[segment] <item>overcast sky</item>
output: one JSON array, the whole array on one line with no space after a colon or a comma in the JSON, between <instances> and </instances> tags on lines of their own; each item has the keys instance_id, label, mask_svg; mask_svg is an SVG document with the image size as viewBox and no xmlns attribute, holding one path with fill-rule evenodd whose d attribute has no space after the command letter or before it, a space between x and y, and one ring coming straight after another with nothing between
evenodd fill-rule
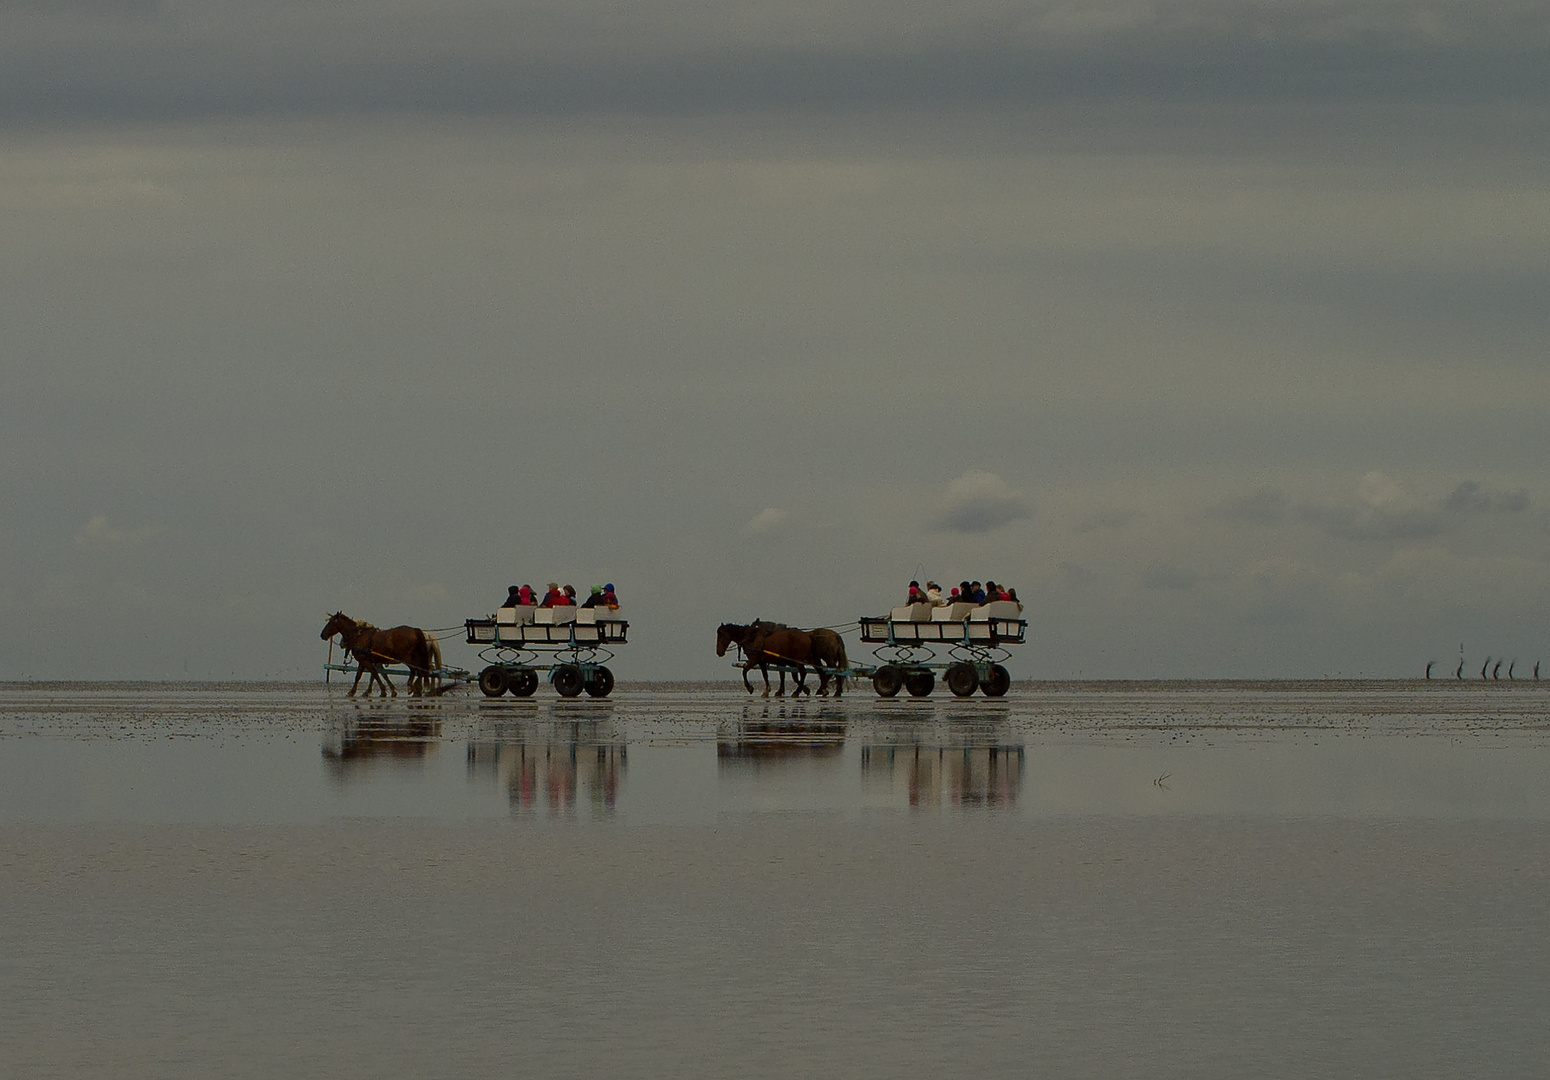
<instances>
[{"instance_id":1,"label":"overcast sky","mask_svg":"<svg viewBox=\"0 0 1550 1080\"><path fill-rule=\"evenodd\" d=\"M993 578L1016 586L1028 605L1029 642L1010 662L1015 677L1408 675L1497 656L1550 663L1550 7L1514 2L715 3L695 0L238 4L195 0L0 0L0 606L1 678L317 677L327 613L440 628L491 612L512 582L616 583L634 631L614 667L621 678L729 677L712 652L715 624L758 616L817 626L885 611L914 579Z\"/></svg>"}]
</instances>

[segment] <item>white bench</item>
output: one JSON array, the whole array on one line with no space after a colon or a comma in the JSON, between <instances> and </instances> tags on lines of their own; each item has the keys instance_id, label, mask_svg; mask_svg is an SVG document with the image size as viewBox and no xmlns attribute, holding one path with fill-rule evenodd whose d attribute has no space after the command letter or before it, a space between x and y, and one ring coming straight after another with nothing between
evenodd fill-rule
<instances>
[{"instance_id":1,"label":"white bench","mask_svg":"<svg viewBox=\"0 0 1550 1080\"><path fill-rule=\"evenodd\" d=\"M935 622L961 622L970 616L976 609L976 605L964 603L955 603L933 608L931 614L931 620Z\"/></svg>"},{"instance_id":2,"label":"white bench","mask_svg":"<svg viewBox=\"0 0 1550 1080\"><path fill-rule=\"evenodd\" d=\"M532 605L522 605L520 606L508 606L498 609L496 621L498 625L514 625L529 624L533 622L535 613L538 609Z\"/></svg>"}]
</instances>

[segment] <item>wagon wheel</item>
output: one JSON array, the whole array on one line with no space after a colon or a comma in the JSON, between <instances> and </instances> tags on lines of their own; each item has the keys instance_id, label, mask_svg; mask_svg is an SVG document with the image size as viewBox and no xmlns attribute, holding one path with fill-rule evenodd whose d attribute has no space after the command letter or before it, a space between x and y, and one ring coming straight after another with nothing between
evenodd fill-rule
<instances>
[{"instance_id":1,"label":"wagon wheel","mask_svg":"<svg viewBox=\"0 0 1550 1080\"><path fill-rule=\"evenodd\" d=\"M486 697L497 697L506 692L510 684L509 677L506 669L498 665L490 665L481 671L478 681L481 690Z\"/></svg>"},{"instance_id":2,"label":"wagon wheel","mask_svg":"<svg viewBox=\"0 0 1550 1080\"><path fill-rule=\"evenodd\" d=\"M580 669L574 665L567 664L556 668L553 673L552 678L553 685L560 696L567 698L577 697L583 690L583 679Z\"/></svg>"},{"instance_id":3,"label":"wagon wheel","mask_svg":"<svg viewBox=\"0 0 1550 1080\"><path fill-rule=\"evenodd\" d=\"M515 696L522 697L531 697L539 685L538 673L530 668L525 668L513 673L510 686L510 693Z\"/></svg>"},{"instance_id":4,"label":"wagon wheel","mask_svg":"<svg viewBox=\"0 0 1550 1080\"><path fill-rule=\"evenodd\" d=\"M911 696L919 698L929 696L935 687L935 674L929 670L914 670L906 674L904 678L905 687Z\"/></svg>"},{"instance_id":5,"label":"wagon wheel","mask_svg":"<svg viewBox=\"0 0 1550 1080\"><path fill-rule=\"evenodd\" d=\"M999 664L991 665L988 678L981 686L981 690L987 697L1000 697L1006 694L1010 686L1011 679L1008 670Z\"/></svg>"},{"instance_id":6,"label":"wagon wheel","mask_svg":"<svg viewBox=\"0 0 1550 1080\"><path fill-rule=\"evenodd\" d=\"M979 683L977 672L972 664L960 661L949 666L946 671L945 678L948 687L955 696L962 697L967 697L972 695L978 687Z\"/></svg>"},{"instance_id":7,"label":"wagon wheel","mask_svg":"<svg viewBox=\"0 0 1550 1080\"><path fill-rule=\"evenodd\" d=\"M874 688L880 697L891 698L897 695L903 684L904 679L902 670L892 665L885 665L875 672L873 678Z\"/></svg>"},{"instance_id":8,"label":"wagon wheel","mask_svg":"<svg viewBox=\"0 0 1550 1080\"><path fill-rule=\"evenodd\" d=\"M585 684L586 692L591 696L597 698L606 697L614 687L614 676L606 666L599 666L594 669L593 678Z\"/></svg>"}]
</instances>

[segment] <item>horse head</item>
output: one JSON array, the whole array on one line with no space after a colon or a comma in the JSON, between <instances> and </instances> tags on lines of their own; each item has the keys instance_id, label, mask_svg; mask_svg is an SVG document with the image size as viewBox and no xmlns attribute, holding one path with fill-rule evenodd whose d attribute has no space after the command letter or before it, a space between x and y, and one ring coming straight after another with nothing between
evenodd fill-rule
<instances>
[{"instance_id":1,"label":"horse head","mask_svg":"<svg viewBox=\"0 0 1550 1080\"><path fill-rule=\"evenodd\" d=\"M347 630L354 628L355 622L341 612L336 612L328 618L320 634L320 639L326 640Z\"/></svg>"},{"instance_id":2,"label":"horse head","mask_svg":"<svg viewBox=\"0 0 1550 1080\"><path fill-rule=\"evenodd\" d=\"M747 627L738 624L724 623L718 627L716 656L720 657L724 656L730 644L741 644L746 635Z\"/></svg>"}]
</instances>

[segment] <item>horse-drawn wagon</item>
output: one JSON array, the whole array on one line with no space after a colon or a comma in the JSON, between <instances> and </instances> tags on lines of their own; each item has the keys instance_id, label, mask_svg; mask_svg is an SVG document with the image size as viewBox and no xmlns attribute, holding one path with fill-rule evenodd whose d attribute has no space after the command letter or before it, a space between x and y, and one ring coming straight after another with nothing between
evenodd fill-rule
<instances>
[{"instance_id":1,"label":"horse-drawn wagon","mask_svg":"<svg viewBox=\"0 0 1550 1080\"><path fill-rule=\"evenodd\" d=\"M467 643L481 646L480 657L487 663L476 679L483 694L493 698L506 693L525 698L536 692L542 672L562 697L578 697L583 691L593 697L606 697L614 688L614 676L606 664L615 655L607 646L627 643L628 622L620 617L618 608L574 606L543 607L528 605L501 607L494 618L465 620Z\"/></svg>"},{"instance_id":2,"label":"horse-drawn wagon","mask_svg":"<svg viewBox=\"0 0 1550 1080\"><path fill-rule=\"evenodd\" d=\"M1021 616L1021 605L1011 601L994 601L985 604L909 605L893 608L888 616L860 619L861 642L880 646L873 653L882 663L870 671L874 687L881 697L895 697L902 688L912 696L926 697L935 689L936 671L941 671L947 687L957 697L968 697L978 691L992 698L1006 695L1012 678L1003 663L1010 655L1005 646L1023 644L1028 623ZM949 658L941 659L936 650L943 649Z\"/></svg>"},{"instance_id":3,"label":"horse-drawn wagon","mask_svg":"<svg viewBox=\"0 0 1550 1080\"><path fill-rule=\"evenodd\" d=\"M935 689L938 671L954 696L967 697L978 691L989 697L1003 697L1010 687L1011 677L1003 662L1010 656L1006 647L1024 643L1027 625L1016 602L996 601L985 604L907 605L892 609L888 615L858 619L861 643L878 646L873 650L878 664L849 664L842 646L837 654L813 641L805 651L802 642L826 633L834 637L832 629L807 632L757 620L749 625L727 623L718 628L718 655L724 655L730 645L738 646L745 687L752 691L746 675L755 666L764 673L766 696L769 692L769 671L778 672L783 694L786 674L795 676L798 694L807 692L804 681L809 670L819 676L821 695L832 677L842 692L845 679L870 679L879 696L892 698L904 690L914 697L928 697Z\"/></svg>"}]
</instances>

